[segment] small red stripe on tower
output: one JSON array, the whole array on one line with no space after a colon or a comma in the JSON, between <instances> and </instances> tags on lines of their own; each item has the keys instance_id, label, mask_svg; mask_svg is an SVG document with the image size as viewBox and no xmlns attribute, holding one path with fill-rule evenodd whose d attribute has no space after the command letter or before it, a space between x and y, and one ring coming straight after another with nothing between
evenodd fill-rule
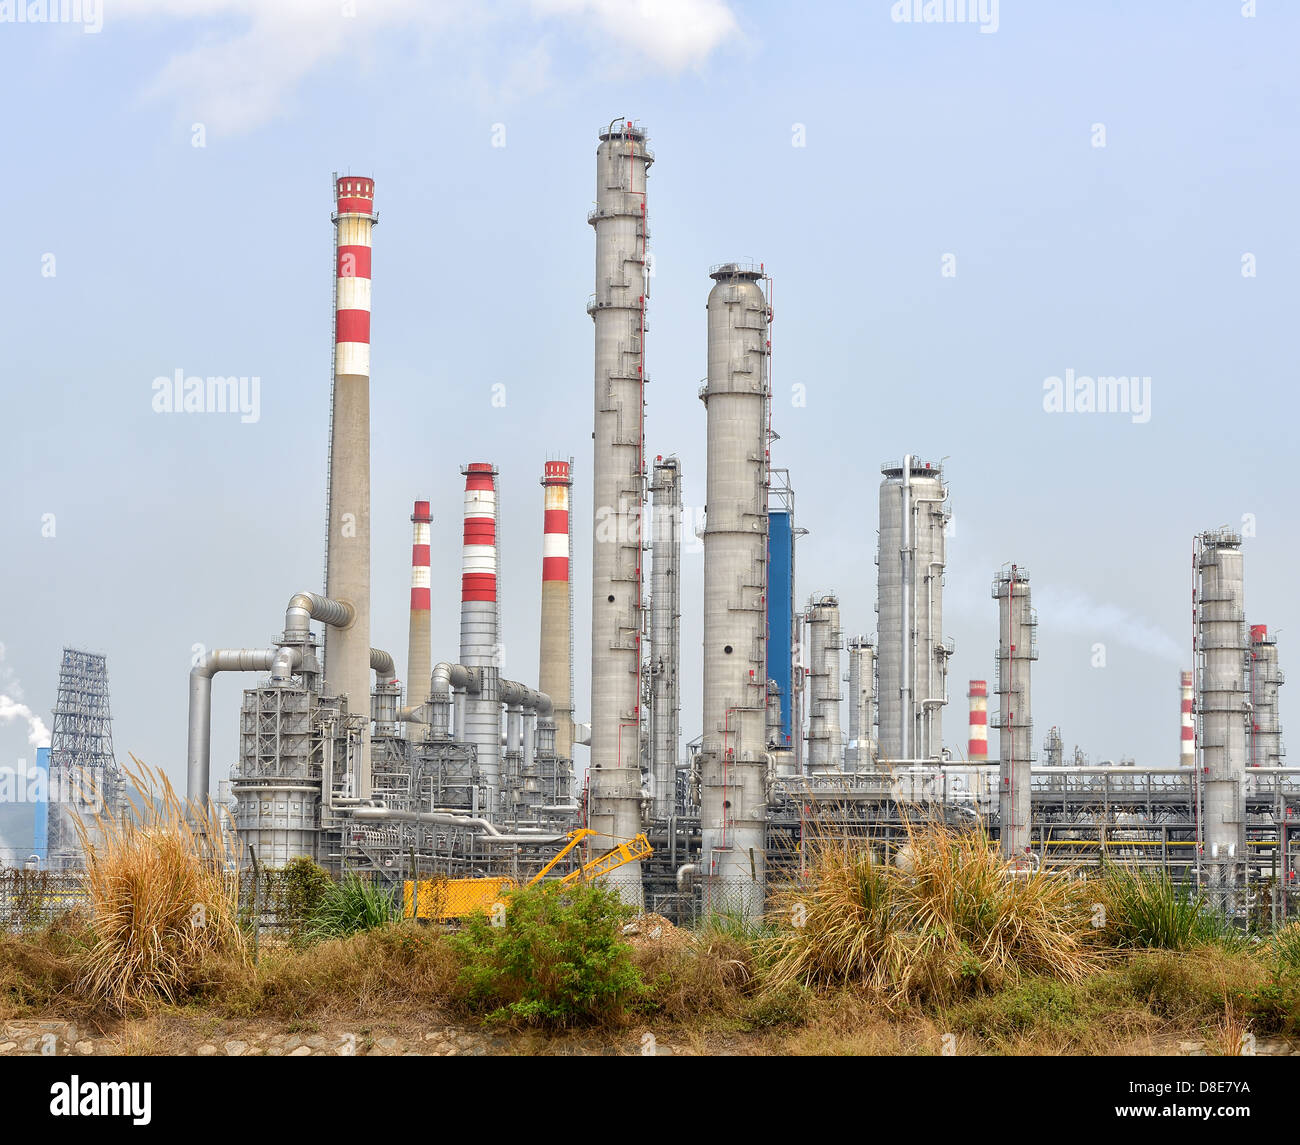
<instances>
[{"instance_id":1,"label":"small red stripe on tower","mask_svg":"<svg viewBox=\"0 0 1300 1145\"><path fill-rule=\"evenodd\" d=\"M348 277L371 278L371 267L372 247L364 245L340 245L338 249L338 260L337 273L339 277Z\"/></svg>"},{"instance_id":2,"label":"small red stripe on tower","mask_svg":"<svg viewBox=\"0 0 1300 1145\"><path fill-rule=\"evenodd\" d=\"M431 611L431 588L411 588L411 600L410 607L412 611Z\"/></svg>"},{"instance_id":3,"label":"small red stripe on tower","mask_svg":"<svg viewBox=\"0 0 1300 1145\"><path fill-rule=\"evenodd\" d=\"M542 578L544 582L549 581L567 581L569 577L569 558L559 557L543 557L543 563Z\"/></svg>"},{"instance_id":4,"label":"small red stripe on tower","mask_svg":"<svg viewBox=\"0 0 1300 1145\"><path fill-rule=\"evenodd\" d=\"M336 311L336 343L353 342L370 344L370 311L349 309Z\"/></svg>"}]
</instances>

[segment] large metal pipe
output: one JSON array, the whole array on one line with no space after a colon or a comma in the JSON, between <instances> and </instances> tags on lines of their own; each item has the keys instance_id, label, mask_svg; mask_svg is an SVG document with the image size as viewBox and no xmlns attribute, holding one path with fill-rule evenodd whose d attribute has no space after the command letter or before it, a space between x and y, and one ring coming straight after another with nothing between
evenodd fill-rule
<instances>
[{"instance_id":1,"label":"large metal pipe","mask_svg":"<svg viewBox=\"0 0 1300 1145\"><path fill-rule=\"evenodd\" d=\"M430 729L434 736L447 736L451 735L450 716L453 687L460 692L467 690L476 679L475 674L463 665L440 662L432 668L429 687Z\"/></svg>"},{"instance_id":2,"label":"large metal pipe","mask_svg":"<svg viewBox=\"0 0 1300 1145\"><path fill-rule=\"evenodd\" d=\"M330 693L348 697L349 713L363 716L356 777L358 794L365 798L370 792L370 686L369 663L370 631L370 344L372 231L377 219L374 209L374 180L346 175L336 180L335 240L336 256L333 375L326 554L326 596L351 606L354 618L347 626L327 628L325 635L325 671Z\"/></svg>"},{"instance_id":3,"label":"large metal pipe","mask_svg":"<svg viewBox=\"0 0 1300 1145\"><path fill-rule=\"evenodd\" d=\"M197 805L205 803L210 789L211 705L211 676L224 671L270 671L278 649L242 649L237 650L215 650L206 654L191 668L189 682L188 739L187 756L187 800Z\"/></svg>"},{"instance_id":4,"label":"large metal pipe","mask_svg":"<svg viewBox=\"0 0 1300 1145\"><path fill-rule=\"evenodd\" d=\"M676 774L680 735L680 694L679 690L680 634L681 474L677 457L656 458L651 485L652 511L652 571L650 609L650 765L652 817L665 820L674 812L676 801Z\"/></svg>"},{"instance_id":5,"label":"large metal pipe","mask_svg":"<svg viewBox=\"0 0 1300 1145\"><path fill-rule=\"evenodd\" d=\"M706 522L704 540L703 742L700 750L702 857L710 909L755 917L762 914L765 888L766 786L770 760L766 747L766 688L767 505L769 470L768 302L761 287L763 270L729 263L715 269L707 305L708 379L702 396L707 410Z\"/></svg>"},{"instance_id":6,"label":"large metal pipe","mask_svg":"<svg viewBox=\"0 0 1300 1145\"><path fill-rule=\"evenodd\" d=\"M573 610L570 574L571 520L570 506L572 481L571 461L546 461L541 481L544 491L544 517L538 683L540 688L553 698L555 706L556 754L565 759L572 759L573 731Z\"/></svg>"},{"instance_id":7,"label":"large metal pipe","mask_svg":"<svg viewBox=\"0 0 1300 1145\"><path fill-rule=\"evenodd\" d=\"M589 824L598 834L592 842L596 849L608 849L640 832L642 565L641 513L644 497L644 353L647 243L646 176L653 159L643 129L618 118L601 135L597 150L596 208L587 217L595 229L595 292L587 307L594 324L593 516L590 797ZM643 901L640 862L632 862L606 876L625 902L639 907Z\"/></svg>"}]
</instances>

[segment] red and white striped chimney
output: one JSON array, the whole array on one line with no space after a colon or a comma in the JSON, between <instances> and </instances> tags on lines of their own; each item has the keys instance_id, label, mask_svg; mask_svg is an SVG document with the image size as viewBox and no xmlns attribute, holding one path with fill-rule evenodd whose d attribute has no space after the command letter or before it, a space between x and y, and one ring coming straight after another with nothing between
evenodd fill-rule
<instances>
[{"instance_id":1,"label":"red and white striped chimney","mask_svg":"<svg viewBox=\"0 0 1300 1145\"><path fill-rule=\"evenodd\" d=\"M544 516L539 674L539 689L552 698L556 731L556 755L562 758L572 758L572 601L570 587L570 517L571 463L566 461L547 461L543 468Z\"/></svg>"},{"instance_id":2,"label":"red and white striped chimney","mask_svg":"<svg viewBox=\"0 0 1300 1145\"><path fill-rule=\"evenodd\" d=\"M987 762L988 757L987 734L987 682L983 680L970 680L969 685L969 736L967 756L969 762Z\"/></svg>"},{"instance_id":3,"label":"red and white striped chimney","mask_svg":"<svg viewBox=\"0 0 1300 1145\"><path fill-rule=\"evenodd\" d=\"M1193 672L1183 671L1180 678L1181 692L1181 737L1180 766L1193 767L1195 762L1195 738L1193 708Z\"/></svg>"},{"instance_id":4,"label":"red and white striped chimney","mask_svg":"<svg viewBox=\"0 0 1300 1145\"><path fill-rule=\"evenodd\" d=\"M325 628L325 672L328 689L335 695L347 694L350 713L364 715L355 791L362 799L370 796L370 605L371 585L370 470L370 375L371 239L375 221L373 179L346 175L336 179L334 216L336 253L334 365L326 572L326 595L353 605L355 619L347 629Z\"/></svg>"},{"instance_id":5,"label":"red and white striped chimney","mask_svg":"<svg viewBox=\"0 0 1300 1145\"><path fill-rule=\"evenodd\" d=\"M497 581L498 572L496 482L497 471L491 463L472 463L462 470L466 477L464 505L460 663L475 671L479 687L464 697L465 711L464 730L466 740L475 745L481 782L487 789L488 815L496 815L500 783L500 740L501 714L499 698L500 654L498 628Z\"/></svg>"},{"instance_id":6,"label":"red and white striped chimney","mask_svg":"<svg viewBox=\"0 0 1300 1145\"><path fill-rule=\"evenodd\" d=\"M430 571L431 533L430 527L431 519L429 501L415 501L411 519L413 527L410 610L407 673L407 702L411 707L424 704L429 695L431 670L431 575Z\"/></svg>"}]
</instances>

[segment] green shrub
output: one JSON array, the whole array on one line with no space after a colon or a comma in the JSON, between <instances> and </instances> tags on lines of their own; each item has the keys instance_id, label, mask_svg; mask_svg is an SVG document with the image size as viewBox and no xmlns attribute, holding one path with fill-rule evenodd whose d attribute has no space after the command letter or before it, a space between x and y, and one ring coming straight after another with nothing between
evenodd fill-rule
<instances>
[{"instance_id":1,"label":"green shrub","mask_svg":"<svg viewBox=\"0 0 1300 1145\"><path fill-rule=\"evenodd\" d=\"M295 859L278 871L267 872L268 900L285 937L292 945L301 946L308 942L317 912L334 884L328 873L306 856Z\"/></svg>"},{"instance_id":2,"label":"green shrub","mask_svg":"<svg viewBox=\"0 0 1300 1145\"><path fill-rule=\"evenodd\" d=\"M463 962L459 981L465 992L462 1002L473 1012L484 1014L489 1021L558 1028L587 1022L616 1020L648 992L632 959L632 947L622 939L622 924L636 912L621 902L616 893L592 884L563 889L536 886L510 892L505 899L504 925L494 926L488 916L475 914L451 941Z\"/></svg>"},{"instance_id":3,"label":"green shrub","mask_svg":"<svg viewBox=\"0 0 1300 1145\"><path fill-rule=\"evenodd\" d=\"M311 916L311 924L307 933L311 940L338 938L383 927L396 919L398 912L393 891L363 879L353 871L340 883L331 883L321 896Z\"/></svg>"},{"instance_id":4,"label":"green shrub","mask_svg":"<svg viewBox=\"0 0 1300 1145\"><path fill-rule=\"evenodd\" d=\"M1100 896L1105 910L1105 934L1119 947L1155 948L1182 951L1197 946L1215 943L1232 948L1240 946L1242 940L1224 918L1211 910L1203 897L1193 895L1190 888L1176 886L1166 872L1157 873L1114 867L1108 870L1101 884Z\"/></svg>"}]
</instances>

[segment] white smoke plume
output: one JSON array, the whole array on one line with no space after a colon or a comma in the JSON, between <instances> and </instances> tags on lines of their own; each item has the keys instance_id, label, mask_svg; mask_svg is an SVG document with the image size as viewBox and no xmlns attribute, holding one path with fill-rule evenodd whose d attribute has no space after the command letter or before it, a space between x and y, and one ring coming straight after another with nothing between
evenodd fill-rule
<instances>
[{"instance_id":1,"label":"white smoke plume","mask_svg":"<svg viewBox=\"0 0 1300 1145\"><path fill-rule=\"evenodd\" d=\"M1056 587L1035 589L1034 605L1051 630L1090 637L1099 642L1114 644L1174 663L1183 664L1189 653L1164 630L1141 615L1118 605L1098 602L1075 589Z\"/></svg>"},{"instance_id":2,"label":"white smoke plume","mask_svg":"<svg viewBox=\"0 0 1300 1145\"><path fill-rule=\"evenodd\" d=\"M4 694L0 694L0 723L9 723L17 719L26 720L28 727L28 741L31 746L39 748L48 748L50 744L50 732L43 720L28 707Z\"/></svg>"}]
</instances>

